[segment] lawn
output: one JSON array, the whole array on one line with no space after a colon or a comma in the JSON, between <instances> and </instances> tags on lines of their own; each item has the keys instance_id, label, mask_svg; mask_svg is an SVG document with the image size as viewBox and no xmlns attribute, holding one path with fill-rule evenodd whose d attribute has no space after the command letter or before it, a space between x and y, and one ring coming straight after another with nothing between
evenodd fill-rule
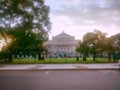
<instances>
[{"instance_id":1,"label":"lawn","mask_svg":"<svg viewBox=\"0 0 120 90\"><path fill-rule=\"evenodd\" d=\"M30 59L14 59L12 63L13 64L66 64L64 63L69 64L75 64L76 62L76 64L80 63L78 64L82 63L86 64L93 63L108 63L108 59L104 58L96 58L96 61L93 61L93 58L87 58L87 60L85 61L82 60L82 58L79 58L78 62L76 59L77 58L45 58L45 60L39 60L35 58L30 58L32 59L28 58ZM113 61L112 59L110 63L114 63L114 59Z\"/></svg>"}]
</instances>

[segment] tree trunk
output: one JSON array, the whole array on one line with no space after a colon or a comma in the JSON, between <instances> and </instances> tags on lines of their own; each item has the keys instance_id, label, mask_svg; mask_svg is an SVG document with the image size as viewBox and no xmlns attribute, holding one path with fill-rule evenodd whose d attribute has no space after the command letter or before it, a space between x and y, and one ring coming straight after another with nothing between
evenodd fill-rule
<instances>
[{"instance_id":1,"label":"tree trunk","mask_svg":"<svg viewBox=\"0 0 120 90\"><path fill-rule=\"evenodd\" d=\"M86 54L84 52L83 57L83 61L86 61Z\"/></svg>"},{"instance_id":2,"label":"tree trunk","mask_svg":"<svg viewBox=\"0 0 120 90\"><path fill-rule=\"evenodd\" d=\"M113 55L115 56L113 56L114 62L116 62L115 51Z\"/></svg>"},{"instance_id":3,"label":"tree trunk","mask_svg":"<svg viewBox=\"0 0 120 90\"><path fill-rule=\"evenodd\" d=\"M12 62L13 58L12 57L12 53L10 52L8 52L8 57L7 57L9 62Z\"/></svg>"},{"instance_id":4,"label":"tree trunk","mask_svg":"<svg viewBox=\"0 0 120 90\"><path fill-rule=\"evenodd\" d=\"M12 62L13 58L12 59L12 54L10 54L9 57L9 62Z\"/></svg>"},{"instance_id":5,"label":"tree trunk","mask_svg":"<svg viewBox=\"0 0 120 90\"><path fill-rule=\"evenodd\" d=\"M110 64L111 60L111 55L112 54L108 53L108 61Z\"/></svg>"},{"instance_id":6,"label":"tree trunk","mask_svg":"<svg viewBox=\"0 0 120 90\"><path fill-rule=\"evenodd\" d=\"M93 61L96 61L96 53L94 51L93 56Z\"/></svg>"},{"instance_id":7,"label":"tree trunk","mask_svg":"<svg viewBox=\"0 0 120 90\"><path fill-rule=\"evenodd\" d=\"M41 53L38 53L38 60L41 60Z\"/></svg>"}]
</instances>

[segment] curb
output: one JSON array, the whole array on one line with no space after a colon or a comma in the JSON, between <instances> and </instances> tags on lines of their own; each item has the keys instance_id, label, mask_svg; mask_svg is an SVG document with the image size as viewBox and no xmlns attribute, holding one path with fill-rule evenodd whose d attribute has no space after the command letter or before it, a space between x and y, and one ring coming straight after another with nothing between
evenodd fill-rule
<instances>
[{"instance_id":1,"label":"curb","mask_svg":"<svg viewBox=\"0 0 120 90\"><path fill-rule=\"evenodd\" d=\"M1 71L78 71L79 70L83 71L86 70L84 71L88 70L86 71L99 70L120 70L120 68L101 68L103 69L99 68L92 68L88 69L90 68L86 69L87 68L83 69L84 68L80 69L13 69L7 70L9 69L0 70Z\"/></svg>"}]
</instances>

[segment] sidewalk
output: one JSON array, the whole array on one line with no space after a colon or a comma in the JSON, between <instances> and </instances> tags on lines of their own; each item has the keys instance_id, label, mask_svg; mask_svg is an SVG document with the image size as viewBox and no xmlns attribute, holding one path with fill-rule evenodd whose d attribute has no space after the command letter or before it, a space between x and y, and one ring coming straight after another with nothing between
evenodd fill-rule
<instances>
[{"instance_id":1,"label":"sidewalk","mask_svg":"<svg viewBox=\"0 0 120 90\"><path fill-rule=\"evenodd\" d=\"M32 70L30 71L39 70L120 70L120 68L118 64L116 63L114 64L31 64L19 65L21 64L15 65L0 65L0 71L15 70L25 70L27 71Z\"/></svg>"}]
</instances>

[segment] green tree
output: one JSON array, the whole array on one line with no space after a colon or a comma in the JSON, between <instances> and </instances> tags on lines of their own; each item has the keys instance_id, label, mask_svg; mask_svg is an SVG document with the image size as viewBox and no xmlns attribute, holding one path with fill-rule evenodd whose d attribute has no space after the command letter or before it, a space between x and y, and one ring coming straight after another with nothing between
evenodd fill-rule
<instances>
[{"instance_id":1,"label":"green tree","mask_svg":"<svg viewBox=\"0 0 120 90\"><path fill-rule=\"evenodd\" d=\"M116 61L116 57L115 57L116 55L115 55L115 52L117 52L120 53L120 33L117 34L112 36L113 37L113 43L112 44L114 48L114 59ZM120 54L119 54L120 55ZM120 56L119 57L120 57Z\"/></svg>"},{"instance_id":2,"label":"green tree","mask_svg":"<svg viewBox=\"0 0 120 90\"><path fill-rule=\"evenodd\" d=\"M38 50L42 50L42 44L46 41L48 37L48 33L51 27L51 25L49 17L49 7L45 5L43 0L1 0L0 3L0 31L1 34L4 38L6 42L7 36L12 36L11 39L12 45L11 43L10 47L5 47L8 49L5 51L9 51L12 54L16 53L16 51L19 52L26 52L27 49L31 50L29 51ZM6 44L8 44L7 41Z\"/></svg>"},{"instance_id":3,"label":"green tree","mask_svg":"<svg viewBox=\"0 0 120 90\"><path fill-rule=\"evenodd\" d=\"M120 33L117 34L112 36L113 38L113 45L116 51L120 51Z\"/></svg>"},{"instance_id":4,"label":"green tree","mask_svg":"<svg viewBox=\"0 0 120 90\"><path fill-rule=\"evenodd\" d=\"M114 53L114 45L113 47L114 38L112 36L108 38L107 37L104 43L103 50L101 51L106 52L107 52L108 56L108 62L110 62L112 57Z\"/></svg>"},{"instance_id":5,"label":"green tree","mask_svg":"<svg viewBox=\"0 0 120 90\"><path fill-rule=\"evenodd\" d=\"M76 51L83 54L83 60L87 60L87 58L89 51L89 47L85 44L87 43L81 42L80 42L76 49Z\"/></svg>"},{"instance_id":6,"label":"green tree","mask_svg":"<svg viewBox=\"0 0 120 90\"><path fill-rule=\"evenodd\" d=\"M98 30L94 30L93 32L88 32L88 33L84 35L83 39L83 43L85 43L86 47L89 47L89 52L93 53L93 59L95 62L96 58L95 60L97 53L101 52L104 46L104 44L106 37L106 33L104 33Z\"/></svg>"}]
</instances>

